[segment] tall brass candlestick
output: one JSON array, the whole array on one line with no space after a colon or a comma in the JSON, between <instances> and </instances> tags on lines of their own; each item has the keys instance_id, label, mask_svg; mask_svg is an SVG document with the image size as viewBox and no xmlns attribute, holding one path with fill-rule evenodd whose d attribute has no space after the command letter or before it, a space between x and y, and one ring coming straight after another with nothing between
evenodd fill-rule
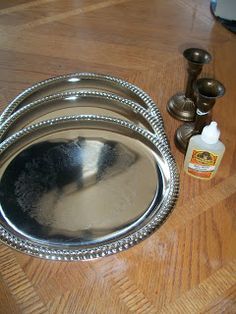
<instances>
[{"instance_id":1,"label":"tall brass candlestick","mask_svg":"<svg viewBox=\"0 0 236 314\"><path fill-rule=\"evenodd\" d=\"M207 121L210 110L212 110L217 98L221 97L225 94L225 89L223 85L218 81L214 79L210 78L202 78L197 80L194 86L197 95L197 99L196 108L197 106L196 115L196 119L194 123L186 123L181 126L176 130L175 137L175 143L177 147L181 152L185 153L188 145L189 140L191 136L196 134L200 134Z\"/></svg>"},{"instance_id":2,"label":"tall brass candlestick","mask_svg":"<svg viewBox=\"0 0 236 314\"><path fill-rule=\"evenodd\" d=\"M196 48L191 48L184 50L183 55L188 62L188 66L187 70L188 74L188 78L185 93L177 93L176 95L172 96L167 105L167 110L170 114L170 115L179 120L187 122L194 121L195 117L195 99L194 94L193 85L197 78L200 73L201 73L203 65L209 63L211 60L211 55L206 51L202 49Z\"/></svg>"}]
</instances>

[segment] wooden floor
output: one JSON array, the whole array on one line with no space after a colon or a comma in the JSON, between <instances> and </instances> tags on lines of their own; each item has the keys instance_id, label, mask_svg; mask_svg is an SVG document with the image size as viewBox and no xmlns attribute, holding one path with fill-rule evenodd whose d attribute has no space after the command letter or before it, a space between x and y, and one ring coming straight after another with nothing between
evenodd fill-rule
<instances>
[{"instance_id":1,"label":"wooden floor","mask_svg":"<svg viewBox=\"0 0 236 314\"><path fill-rule=\"evenodd\" d=\"M181 180L180 198L173 213L163 226L148 239L128 251L106 258L90 262L63 263L46 261L24 255L0 244L0 313L110 313L236 313L236 108L236 37L213 20L209 8L209 1L202 0L35 0L0 0L0 102L2 108L23 89L35 82L58 74L80 71L90 71L114 74L137 84L152 96L159 106L164 118L167 133L180 170ZM220 80L226 87L227 93L215 106L213 117L219 123L226 148L224 159L216 178L209 182L202 182L185 175L183 171L183 155L176 150L173 143L174 131L180 123L172 119L166 112L166 102L173 93L183 89L186 76L186 66L181 53L185 47L197 46L208 49L214 57L213 62L204 68L202 75L212 76Z\"/></svg>"}]
</instances>

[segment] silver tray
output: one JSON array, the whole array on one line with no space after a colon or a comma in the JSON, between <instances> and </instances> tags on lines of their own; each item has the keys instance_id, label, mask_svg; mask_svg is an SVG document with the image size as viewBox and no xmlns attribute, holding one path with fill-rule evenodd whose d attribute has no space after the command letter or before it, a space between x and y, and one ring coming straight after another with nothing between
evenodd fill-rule
<instances>
[{"instance_id":1,"label":"silver tray","mask_svg":"<svg viewBox=\"0 0 236 314\"><path fill-rule=\"evenodd\" d=\"M90 90L105 91L114 93L125 98L127 98L136 102L146 109L155 114L159 127L163 129L163 122L162 117L156 105L147 93L145 93L142 89L119 78L107 75L92 73L74 73L51 78L33 85L17 96L4 110L0 117L0 125L13 113L23 106L40 98L60 92L67 90L68 91L77 91L81 90L86 91Z\"/></svg>"},{"instance_id":2,"label":"silver tray","mask_svg":"<svg viewBox=\"0 0 236 314\"><path fill-rule=\"evenodd\" d=\"M106 115L124 119L143 127L154 133L162 141L168 144L166 136L163 128L160 129L154 114L150 113L140 105L132 101L111 93L91 91L81 92L65 92L45 97L26 105L12 114L0 127L0 141L29 125L44 120L63 116L85 114Z\"/></svg>"},{"instance_id":3,"label":"silver tray","mask_svg":"<svg viewBox=\"0 0 236 314\"><path fill-rule=\"evenodd\" d=\"M44 121L21 130L5 140L0 146L0 237L3 242L18 250L37 257L56 260L84 260L97 258L113 254L129 248L149 236L167 217L174 205L178 194L179 181L175 162L167 147L148 131L126 121L109 117L90 115L65 117Z\"/></svg>"}]
</instances>

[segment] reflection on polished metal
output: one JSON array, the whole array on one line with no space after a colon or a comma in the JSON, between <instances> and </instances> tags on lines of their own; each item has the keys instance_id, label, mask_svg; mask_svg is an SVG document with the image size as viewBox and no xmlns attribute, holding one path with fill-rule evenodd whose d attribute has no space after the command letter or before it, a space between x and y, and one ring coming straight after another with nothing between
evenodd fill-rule
<instances>
[{"instance_id":1,"label":"reflection on polished metal","mask_svg":"<svg viewBox=\"0 0 236 314\"><path fill-rule=\"evenodd\" d=\"M211 111L215 103L216 99L223 96L225 92L224 86L218 81L214 79L210 78L202 78L197 80L194 86L197 96L197 104L196 119L194 123L188 123L184 124L177 129L175 135L175 143L179 150L184 153L186 151L190 137L193 135L201 133L201 132L207 121L209 112Z\"/></svg>"},{"instance_id":2,"label":"reflection on polished metal","mask_svg":"<svg viewBox=\"0 0 236 314\"><path fill-rule=\"evenodd\" d=\"M0 125L14 112L24 106L34 101L46 96L65 91L96 91L111 92L136 102L146 109L148 109L151 113L155 114L157 122L160 128L163 128L163 121L160 112L155 104L148 94L145 93L142 89L119 78L108 75L93 73L74 73L51 78L33 85L24 91L13 100L5 109L0 117Z\"/></svg>"},{"instance_id":3,"label":"reflection on polished metal","mask_svg":"<svg viewBox=\"0 0 236 314\"><path fill-rule=\"evenodd\" d=\"M206 51L202 49L196 48L189 48L182 53L188 62L188 79L185 93L177 93L176 95L172 96L167 105L167 110L170 114L170 115L179 120L184 121L194 121L195 117L195 100L193 86L194 83L201 72L203 65L209 63L211 60L211 55Z\"/></svg>"},{"instance_id":4,"label":"reflection on polished metal","mask_svg":"<svg viewBox=\"0 0 236 314\"><path fill-rule=\"evenodd\" d=\"M175 133L174 139L176 147L183 153L185 153L187 149L188 143L192 135L194 135L194 133L195 123L193 122L191 123L185 123L179 127L177 129Z\"/></svg>"},{"instance_id":5,"label":"reflection on polished metal","mask_svg":"<svg viewBox=\"0 0 236 314\"><path fill-rule=\"evenodd\" d=\"M168 144L168 142L164 130L159 128L159 125L155 116L138 104L132 101L108 92L86 91L81 91L77 92L64 92L42 98L27 105L18 110L9 117L0 127L0 142L13 134L23 128L37 122L62 116L85 114L107 115L112 117L125 119L147 129L156 135L158 139L164 143Z\"/></svg>"},{"instance_id":6,"label":"reflection on polished metal","mask_svg":"<svg viewBox=\"0 0 236 314\"><path fill-rule=\"evenodd\" d=\"M167 146L162 144L155 136L146 130L124 120L93 115L81 115L83 116L63 117L40 122L22 130L7 138L0 146L0 237L3 242L25 253L42 258L61 260L86 260L110 255L129 248L138 243L152 233L166 218L173 207L178 194L179 181L175 162Z\"/></svg>"}]
</instances>

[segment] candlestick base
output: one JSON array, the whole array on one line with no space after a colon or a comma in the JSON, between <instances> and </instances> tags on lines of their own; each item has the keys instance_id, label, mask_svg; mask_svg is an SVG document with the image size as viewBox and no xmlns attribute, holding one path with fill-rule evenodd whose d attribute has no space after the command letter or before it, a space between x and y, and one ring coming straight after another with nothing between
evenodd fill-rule
<instances>
[{"instance_id":1,"label":"candlestick base","mask_svg":"<svg viewBox=\"0 0 236 314\"><path fill-rule=\"evenodd\" d=\"M177 128L177 129L175 133L175 137L174 138L176 147L183 153L185 153L187 149L188 143L190 139L194 132L195 123L186 123Z\"/></svg>"},{"instance_id":2,"label":"candlestick base","mask_svg":"<svg viewBox=\"0 0 236 314\"><path fill-rule=\"evenodd\" d=\"M195 117L195 107L194 103L191 99L186 97L184 93L178 93L173 96L172 96L168 102L167 106L167 110L171 116L178 120L186 122L189 122L194 121Z\"/></svg>"}]
</instances>

